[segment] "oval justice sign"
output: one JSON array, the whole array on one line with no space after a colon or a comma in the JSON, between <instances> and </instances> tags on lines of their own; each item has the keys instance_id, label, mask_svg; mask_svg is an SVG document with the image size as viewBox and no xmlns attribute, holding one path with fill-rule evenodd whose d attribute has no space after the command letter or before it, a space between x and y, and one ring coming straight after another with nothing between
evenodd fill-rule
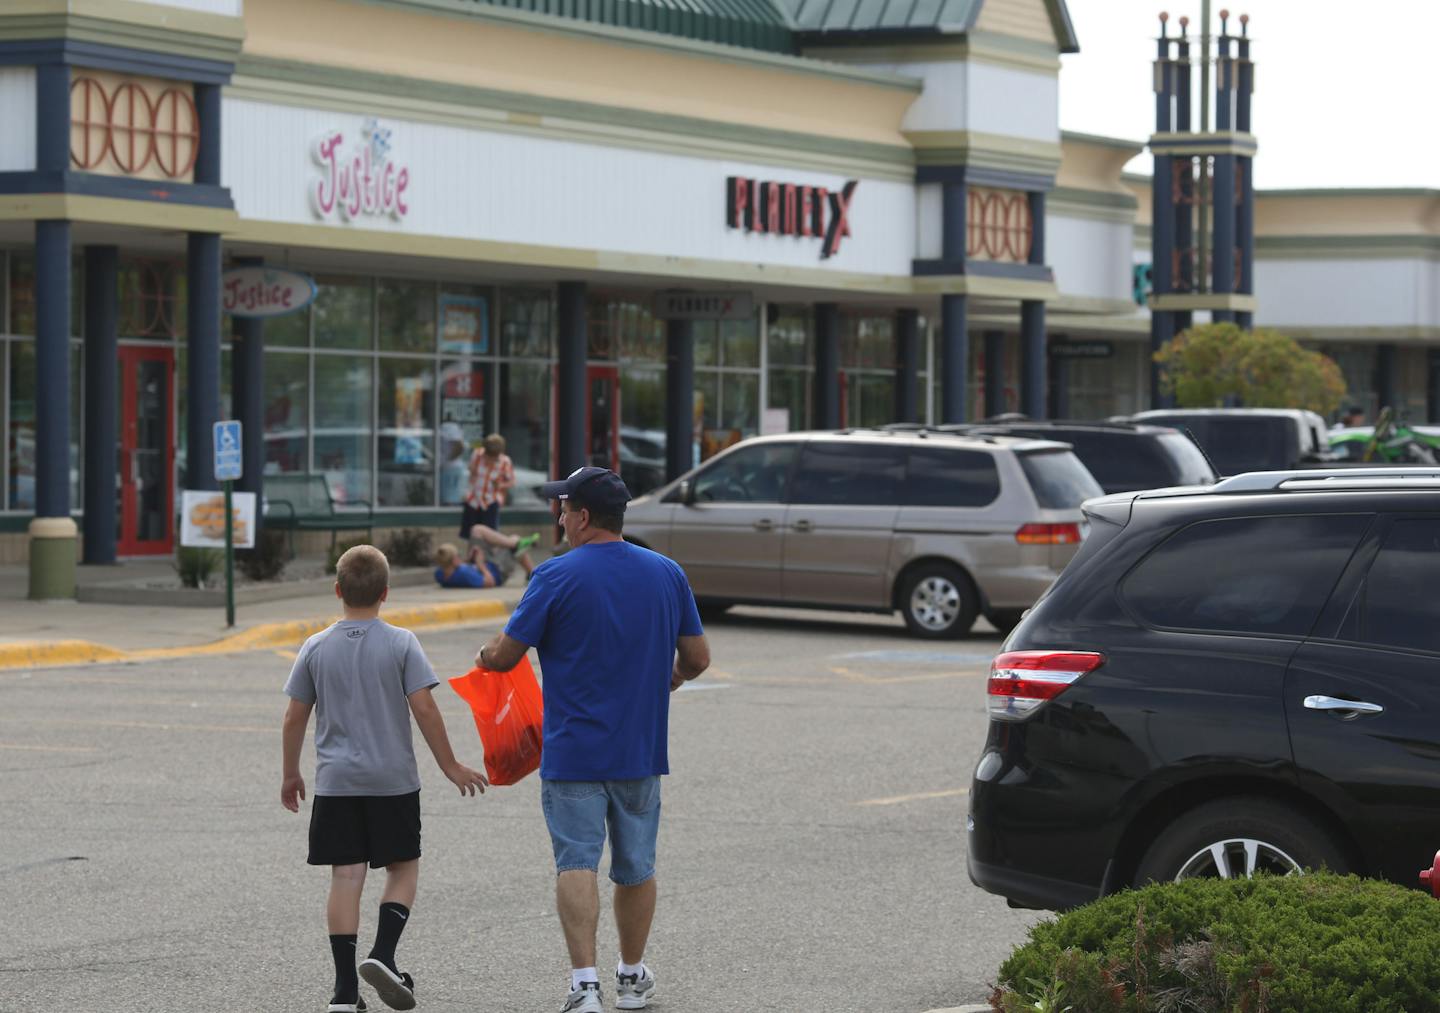
<instances>
[{"instance_id":1,"label":"oval justice sign","mask_svg":"<svg viewBox=\"0 0 1440 1013\"><path fill-rule=\"evenodd\" d=\"M260 266L249 266L227 270L222 276L223 311L234 316L256 318L278 317L302 309L314 299L316 292L315 282L309 276L296 272Z\"/></svg>"}]
</instances>

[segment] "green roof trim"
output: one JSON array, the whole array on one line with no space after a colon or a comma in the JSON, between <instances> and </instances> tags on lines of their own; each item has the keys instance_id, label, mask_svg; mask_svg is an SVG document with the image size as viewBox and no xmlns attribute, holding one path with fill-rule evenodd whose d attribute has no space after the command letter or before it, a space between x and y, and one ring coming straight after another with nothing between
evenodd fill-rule
<instances>
[{"instance_id":1,"label":"green roof trim","mask_svg":"<svg viewBox=\"0 0 1440 1013\"><path fill-rule=\"evenodd\" d=\"M655 32L699 41L779 53L795 53L795 42L788 15L772 0L466 0L476 6L491 6L624 28Z\"/></svg>"},{"instance_id":2,"label":"green roof trim","mask_svg":"<svg viewBox=\"0 0 1440 1013\"><path fill-rule=\"evenodd\" d=\"M940 35L964 35L973 31L986 0L776 0L786 8L796 30L808 45L823 41L862 41L864 37L911 38ZM1060 52L1074 53L1080 50L1065 0L1044 0Z\"/></svg>"}]
</instances>

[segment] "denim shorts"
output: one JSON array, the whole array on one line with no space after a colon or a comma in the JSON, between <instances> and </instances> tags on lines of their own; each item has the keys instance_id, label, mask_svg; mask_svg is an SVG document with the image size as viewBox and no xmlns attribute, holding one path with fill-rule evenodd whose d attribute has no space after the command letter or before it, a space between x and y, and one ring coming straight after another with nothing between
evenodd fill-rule
<instances>
[{"instance_id":1,"label":"denim shorts","mask_svg":"<svg viewBox=\"0 0 1440 1013\"><path fill-rule=\"evenodd\" d=\"M621 886L635 886L654 877L661 798L659 776L632 780L592 781L542 780L541 802L554 851L557 873L575 870L597 871L608 832L611 849L610 880Z\"/></svg>"}]
</instances>

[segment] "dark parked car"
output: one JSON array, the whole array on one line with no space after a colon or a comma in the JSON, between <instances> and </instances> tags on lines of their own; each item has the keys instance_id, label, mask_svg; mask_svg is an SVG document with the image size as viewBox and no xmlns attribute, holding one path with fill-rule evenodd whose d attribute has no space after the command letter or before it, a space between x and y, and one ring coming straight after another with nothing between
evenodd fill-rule
<instances>
[{"instance_id":1,"label":"dark parked car","mask_svg":"<svg viewBox=\"0 0 1440 1013\"><path fill-rule=\"evenodd\" d=\"M1413 886L1440 843L1440 626L1434 589L1440 585L1440 469L1388 468L1241 475L1208 489L1155 491L1104 497L1084 506L1093 530L1078 555L1012 633L992 667L988 687L989 735L974 774L968 830L970 876L976 884L1021 906L1064 909L1146 881L1328 866Z\"/></svg>"},{"instance_id":2,"label":"dark parked car","mask_svg":"<svg viewBox=\"0 0 1440 1013\"><path fill-rule=\"evenodd\" d=\"M1333 461L1324 420L1316 413L1300 409L1256 408L1214 408L1210 409L1157 409L1136 413L1129 421L1186 429L1193 435L1221 475L1230 476L1254 471L1291 469L1306 463L1323 463Z\"/></svg>"},{"instance_id":3,"label":"dark parked car","mask_svg":"<svg viewBox=\"0 0 1440 1013\"><path fill-rule=\"evenodd\" d=\"M1015 420L943 428L979 435L1020 436L1068 443L1107 494L1175 486L1212 484L1219 477L1193 441L1175 429L1164 426L1114 422Z\"/></svg>"}]
</instances>

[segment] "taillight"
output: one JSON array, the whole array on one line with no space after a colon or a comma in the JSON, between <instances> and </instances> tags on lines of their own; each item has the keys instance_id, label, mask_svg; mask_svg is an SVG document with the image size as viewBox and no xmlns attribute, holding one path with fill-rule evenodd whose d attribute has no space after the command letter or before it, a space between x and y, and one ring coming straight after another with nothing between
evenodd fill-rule
<instances>
[{"instance_id":1,"label":"taillight","mask_svg":"<svg viewBox=\"0 0 1440 1013\"><path fill-rule=\"evenodd\" d=\"M1002 653L993 660L987 687L987 707L992 717L1004 720L1023 720L1044 703L1058 696L1083 675L1099 667L1104 661L1104 655L1088 652L1019 651Z\"/></svg>"},{"instance_id":2,"label":"taillight","mask_svg":"<svg viewBox=\"0 0 1440 1013\"><path fill-rule=\"evenodd\" d=\"M1082 541L1082 533L1080 523L1060 523L1056 524L1038 523L1027 523L1016 532L1015 538L1018 543L1032 545L1052 545L1077 544Z\"/></svg>"}]
</instances>

